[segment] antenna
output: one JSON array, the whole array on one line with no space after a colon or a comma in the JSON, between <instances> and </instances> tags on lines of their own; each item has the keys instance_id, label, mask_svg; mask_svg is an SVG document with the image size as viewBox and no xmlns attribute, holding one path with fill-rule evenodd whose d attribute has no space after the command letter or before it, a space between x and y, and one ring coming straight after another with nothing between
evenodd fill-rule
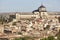
<instances>
[{"instance_id":1,"label":"antenna","mask_svg":"<svg viewBox=\"0 0 60 40\"><path fill-rule=\"evenodd\" d=\"M41 1L41 7L43 5L43 1Z\"/></svg>"},{"instance_id":2,"label":"antenna","mask_svg":"<svg viewBox=\"0 0 60 40\"><path fill-rule=\"evenodd\" d=\"M43 4L44 3L41 3L41 7Z\"/></svg>"}]
</instances>

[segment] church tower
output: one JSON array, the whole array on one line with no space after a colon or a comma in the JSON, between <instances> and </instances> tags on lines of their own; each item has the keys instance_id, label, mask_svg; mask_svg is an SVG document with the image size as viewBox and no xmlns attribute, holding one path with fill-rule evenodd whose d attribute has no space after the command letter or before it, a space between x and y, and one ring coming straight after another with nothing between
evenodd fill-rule
<instances>
[{"instance_id":1,"label":"church tower","mask_svg":"<svg viewBox=\"0 0 60 40\"><path fill-rule=\"evenodd\" d=\"M47 8L43 5L42 5L38 8L39 12L40 18L46 18L47 14L48 16L46 9Z\"/></svg>"}]
</instances>

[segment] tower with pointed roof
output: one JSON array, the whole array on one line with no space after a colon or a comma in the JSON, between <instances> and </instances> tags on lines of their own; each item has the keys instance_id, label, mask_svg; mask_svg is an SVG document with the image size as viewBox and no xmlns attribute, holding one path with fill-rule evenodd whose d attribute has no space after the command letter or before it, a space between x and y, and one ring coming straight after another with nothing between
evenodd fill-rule
<instances>
[{"instance_id":1,"label":"tower with pointed roof","mask_svg":"<svg viewBox=\"0 0 60 40\"><path fill-rule=\"evenodd\" d=\"M33 11L33 13L38 15L38 18L46 18L47 14L48 16L46 8L44 5L41 5L38 9Z\"/></svg>"},{"instance_id":2,"label":"tower with pointed roof","mask_svg":"<svg viewBox=\"0 0 60 40\"><path fill-rule=\"evenodd\" d=\"M42 5L38 8L39 12L46 12L46 7L43 5Z\"/></svg>"},{"instance_id":3,"label":"tower with pointed roof","mask_svg":"<svg viewBox=\"0 0 60 40\"><path fill-rule=\"evenodd\" d=\"M42 5L37 9L39 10L39 14L40 18L46 18L47 14L48 16L46 8L44 5Z\"/></svg>"}]
</instances>

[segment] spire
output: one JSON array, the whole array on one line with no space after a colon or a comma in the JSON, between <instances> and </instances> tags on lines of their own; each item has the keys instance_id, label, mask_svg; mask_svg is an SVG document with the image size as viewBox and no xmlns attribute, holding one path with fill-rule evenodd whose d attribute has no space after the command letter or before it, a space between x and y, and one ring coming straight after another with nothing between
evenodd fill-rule
<instances>
[{"instance_id":1,"label":"spire","mask_svg":"<svg viewBox=\"0 0 60 40\"><path fill-rule=\"evenodd\" d=\"M44 3L41 3L41 7L43 4Z\"/></svg>"},{"instance_id":2,"label":"spire","mask_svg":"<svg viewBox=\"0 0 60 40\"><path fill-rule=\"evenodd\" d=\"M45 12L46 11L46 7L41 3L41 5L38 9L40 10L38 11L42 11Z\"/></svg>"}]
</instances>

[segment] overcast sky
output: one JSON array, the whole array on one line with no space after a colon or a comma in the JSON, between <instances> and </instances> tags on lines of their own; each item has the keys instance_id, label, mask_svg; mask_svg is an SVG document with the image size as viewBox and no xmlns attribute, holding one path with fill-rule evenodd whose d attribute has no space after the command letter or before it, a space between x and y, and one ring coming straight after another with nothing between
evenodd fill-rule
<instances>
[{"instance_id":1,"label":"overcast sky","mask_svg":"<svg viewBox=\"0 0 60 40\"><path fill-rule=\"evenodd\" d=\"M36 9L42 4L47 8L47 11L60 11L60 0L0 0L0 12L31 12Z\"/></svg>"}]
</instances>

